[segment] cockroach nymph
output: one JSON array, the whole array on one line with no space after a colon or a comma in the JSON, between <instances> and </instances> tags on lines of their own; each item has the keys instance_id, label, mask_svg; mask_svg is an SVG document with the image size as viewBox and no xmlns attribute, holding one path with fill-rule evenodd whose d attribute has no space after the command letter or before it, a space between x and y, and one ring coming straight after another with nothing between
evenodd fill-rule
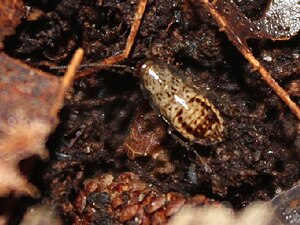
<instances>
[{"instance_id":1,"label":"cockroach nymph","mask_svg":"<svg viewBox=\"0 0 300 225\"><path fill-rule=\"evenodd\" d=\"M164 63L152 61L147 61L141 66L140 73L142 79L141 83L141 87L149 99L154 110L163 117L166 122L170 124L173 128L189 141L197 143L201 145L213 145L223 140L224 126L224 121L220 114L219 110L213 105L211 101L207 98L189 82L189 80L184 76L173 66Z\"/></svg>"}]
</instances>

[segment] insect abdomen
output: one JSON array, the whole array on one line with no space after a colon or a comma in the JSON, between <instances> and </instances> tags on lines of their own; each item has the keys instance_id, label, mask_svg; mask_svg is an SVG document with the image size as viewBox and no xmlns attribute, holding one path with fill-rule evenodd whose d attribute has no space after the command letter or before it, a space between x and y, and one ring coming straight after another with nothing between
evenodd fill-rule
<instances>
[{"instance_id":1,"label":"insect abdomen","mask_svg":"<svg viewBox=\"0 0 300 225\"><path fill-rule=\"evenodd\" d=\"M156 63L152 61L147 61L142 65L141 72L143 89L147 91L153 106L173 127L176 130L184 137L190 141L205 145L210 145L222 141L224 128L223 121L219 111L215 107L207 98L200 94L198 90L189 85L185 78L177 72L176 68L166 64L160 63Z\"/></svg>"}]
</instances>

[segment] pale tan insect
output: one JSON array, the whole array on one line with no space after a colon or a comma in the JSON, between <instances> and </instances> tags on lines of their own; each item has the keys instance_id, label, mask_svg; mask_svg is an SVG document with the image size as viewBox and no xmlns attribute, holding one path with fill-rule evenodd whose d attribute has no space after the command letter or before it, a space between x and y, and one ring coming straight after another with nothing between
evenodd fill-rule
<instances>
[{"instance_id":1,"label":"pale tan insect","mask_svg":"<svg viewBox=\"0 0 300 225\"><path fill-rule=\"evenodd\" d=\"M188 80L178 72L176 68L167 64L150 61L146 61L141 67L140 73L142 78L141 85L147 96L150 100L154 109L177 131L185 138L190 141L203 145L211 145L219 142L223 140L224 126L224 121L219 112L213 104L196 89L192 86Z\"/></svg>"}]
</instances>

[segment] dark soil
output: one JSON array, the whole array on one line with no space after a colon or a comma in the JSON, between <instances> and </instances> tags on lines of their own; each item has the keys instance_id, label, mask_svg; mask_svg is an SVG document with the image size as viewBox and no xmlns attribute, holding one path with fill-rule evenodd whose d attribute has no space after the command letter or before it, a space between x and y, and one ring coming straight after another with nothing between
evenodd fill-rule
<instances>
[{"instance_id":1,"label":"dark soil","mask_svg":"<svg viewBox=\"0 0 300 225\"><path fill-rule=\"evenodd\" d=\"M201 194L219 201L229 201L234 208L238 209L255 200L270 200L279 190L288 189L298 181L300 173L299 153L300 147L299 122L286 106L265 83L257 72L252 71L248 63L218 28L211 16L204 9L196 12L189 1L181 0L150 0L130 57L120 63L121 66L113 66L77 80L74 85L74 92L67 99L60 116L61 123L47 143L52 159L47 163L40 165L34 176L43 196L39 201L56 205L60 211L66 223L71 223L78 213L74 203L86 179L107 173L111 173L115 176L128 171L137 174L142 181L153 185L160 193L178 192L186 196ZM5 42L5 51L15 58L19 58L31 65L60 76L65 70L52 67L67 65L76 48L83 47L85 51L85 64L99 62L107 57L120 53L124 48L138 0L106 0L102 1L90 0L46 0L42 1L26 0L28 8L43 10L43 15L34 21L24 20L14 36L7 38ZM148 58L173 64L193 79L195 87L199 89L210 89L208 96L221 112L225 122L226 132L224 142L211 146L192 145L188 150L167 133L168 125L152 111L139 86L139 65ZM249 43L256 56L267 68L280 85L287 88L291 82L295 82L299 73L299 35L287 41L281 42L254 40ZM149 151L139 157L128 157L129 153L123 145L132 129L139 129L133 126L138 113L149 117L140 121L145 124L142 134L149 132L160 126L163 130L160 134L160 154L165 157L154 157L158 150ZM237 1L240 8L249 18L257 19L266 5L258 1ZM291 96L300 105L299 96ZM265 57L272 57L272 62L267 61Z\"/></svg>"}]
</instances>

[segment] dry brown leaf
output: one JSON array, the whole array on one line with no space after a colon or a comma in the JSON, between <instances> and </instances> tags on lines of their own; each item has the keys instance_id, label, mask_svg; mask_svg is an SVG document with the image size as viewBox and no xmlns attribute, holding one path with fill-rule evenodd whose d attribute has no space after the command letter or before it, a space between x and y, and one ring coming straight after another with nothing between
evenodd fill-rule
<instances>
[{"instance_id":1,"label":"dry brown leaf","mask_svg":"<svg viewBox=\"0 0 300 225\"><path fill-rule=\"evenodd\" d=\"M22 15L24 14L25 10L23 3L23 0L0 0L0 48L4 47L2 42L6 36L7 36L11 35L15 33L15 27L20 23Z\"/></svg>"},{"instance_id":2,"label":"dry brown leaf","mask_svg":"<svg viewBox=\"0 0 300 225\"><path fill-rule=\"evenodd\" d=\"M39 190L33 185L28 182L25 176L21 175L18 165L20 160L28 158L34 155L38 155L43 159L47 159L48 153L45 148L45 143L48 136L58 123L57 114L62 105L65 92L70 85L75 73L74 68L68 71L72 73L67 73L63 79L54 76L32 68L12 58L1 52L0 57L0 99L1 103L0 108L0 196L6 196L12 192L16 195L29 195L33 197L39 197ZM81 55L76 63L81 60L82 52L79 52Z\"/></svg>"}]
</instances>

